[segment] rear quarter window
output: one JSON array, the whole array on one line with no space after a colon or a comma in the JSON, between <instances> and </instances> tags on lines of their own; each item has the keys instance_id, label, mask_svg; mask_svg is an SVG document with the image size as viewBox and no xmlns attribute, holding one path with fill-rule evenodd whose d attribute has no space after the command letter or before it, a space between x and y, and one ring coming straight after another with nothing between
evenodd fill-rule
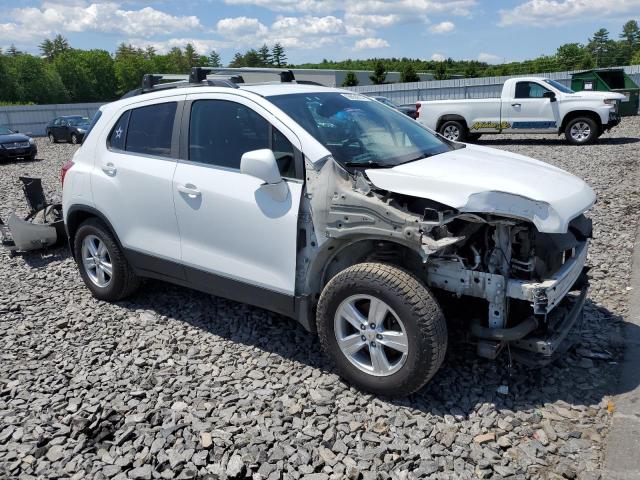
<instances>
[{"instance_id":1,"label":"rear quarter window","mask_svg":"<svg viewBox=\"0 0 640 480\"><path fill-rule=\"evenodd\" d=\"M169 157L171 154L171 146L173 129L177 105L177 102L169 102L142 107L131 110L126 138L126 150L132 152L158 156L164 156Z\"/></svg>"}]
</instances>

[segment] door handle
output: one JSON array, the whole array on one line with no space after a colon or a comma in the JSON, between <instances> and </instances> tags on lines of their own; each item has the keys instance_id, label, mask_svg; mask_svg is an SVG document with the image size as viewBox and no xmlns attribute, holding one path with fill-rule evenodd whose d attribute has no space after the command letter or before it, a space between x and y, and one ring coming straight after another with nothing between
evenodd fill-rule
<instances>
[{"instance_id":1,"label":"door handle","mask_svg":"<svg viewBox=\"0 0 640 480\"><path fill-rule=\"evenodd\" d=\"M113 163L110 162L102 166L102 169L104 173L110 176L115 176L117 172L117 169Z\"/></svg>"},{"instance_id":2,"label":"door handle","mask_svg":"<svg viewBox=\"0 0 640 480\"><path fill-rule=\"evenodd\" d=\"M182 193L186 195L190 198L196 198L201 196L201 192L195 185L188 183L189 184L182 185L178 185L177 190Z\"/></svg>"},{"instance_id":3,"label":"door handle","mask_svg":"<svg viewBox=\"0 0 640 480\"><path fill-rule=\"evenodd\" d=\"M521 107L521 103L515 103L511 104L511 106L516 107Z\"/></svg>"}]
</instances>

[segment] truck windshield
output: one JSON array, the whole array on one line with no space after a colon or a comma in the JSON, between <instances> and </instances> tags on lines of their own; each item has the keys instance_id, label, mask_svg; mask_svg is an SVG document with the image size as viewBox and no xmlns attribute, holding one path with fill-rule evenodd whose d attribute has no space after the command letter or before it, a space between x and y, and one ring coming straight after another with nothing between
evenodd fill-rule
<instances>
[{"instance_id":1,"label":"truck windshield","mask_svg":"<svg viewBox=\"0 0 640 480\"><path fill-rule=\"evenodd\" d=\"M549 79L544 79L544 82L550 85L556 89L564 93L575 93L574 91L560 83L556 81Z\"/></svg>"},{"instance_id":2,"label":"truck windshield","mask_svg":"<svg viewBox=\"0 0 640 480\"><path fill-rule=\"evenodd\" d=\"M453 147L421 126L421 125L400 112L393 110L368 97L351 93L327 92L321 93L288 94L268 97L268 99L292 118L330 151L336 161L346 166L389 167L450 151Z\"/></svg>"}]
</instances>

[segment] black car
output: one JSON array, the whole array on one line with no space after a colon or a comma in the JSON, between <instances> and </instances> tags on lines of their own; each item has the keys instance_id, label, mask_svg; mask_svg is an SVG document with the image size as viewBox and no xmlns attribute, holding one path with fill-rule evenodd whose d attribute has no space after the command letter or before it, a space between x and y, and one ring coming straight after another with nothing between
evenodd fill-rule
<instances>
[{"instance_id":1,"label":"black car","mask_svg":"<svg viewBox=\"0 0 640 480\"><path fill-rule=\"evenodd\" d=\"M397 105L387 98L380 96L375 96L371 97L378 101L399 111L409 116L414 119L418 118L417 117L417 110L415 105Z\"/></svg>"},{"instance_id":2,"label":"black car","mask_svg":"<svg viewBox=\"0 0 640 480\"><path fill-rule=\"evenodd\" d=\"M24 159L29 160L34 160L37 154L37 148L34 139L24 134L19 133L4 126L0 126L0 160Z\"/></svg>"},{"instance_id":3,"label":"black car","mask_svg":"<svg viewBox=\"0 0 640 480\"><path fill-rule=\"evenodd\" d=\"M60 141L66 141L74 144L81 143L89 127L90 121L87 117L77 116L62 116L54 119L46 125L46 133L51 143L56 143Z\"/></svg>"}]
</instances>

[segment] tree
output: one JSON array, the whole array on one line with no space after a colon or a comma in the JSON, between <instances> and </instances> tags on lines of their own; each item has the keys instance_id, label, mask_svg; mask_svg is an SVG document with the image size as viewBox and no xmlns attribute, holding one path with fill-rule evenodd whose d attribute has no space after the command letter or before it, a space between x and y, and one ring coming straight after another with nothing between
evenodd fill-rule
<instances>
[{"instance_id":1,"label":"tree","mask_svg":"<svg viewBox=\"0 0 640 480\"><path fill-rule=\"evenodd\" d=\"M217 52L212 50L208 57L208 66L213 67L220 67L222 66L221 59L220 55Z\"/></svg>"},{"instance_id":2,"label":"tree","mask_svg":"<svg viewBox=\"0 0 640 480\"><path fill-rule=\"evenodd\" d=\"M434 75L434 79L437 80L443 80L448 78L447 70L445 62L440 61L436 63Z\"/></svg>"},{"instance_id":3,"label":"tree","mask_svg":"<svg viewBox=\"0 0 640 480\"><path fill-rule=\"evenodd\" d=\"M229 64L228 66L231 68L237 68L246 66L245 63L244 59L244 55L239 52L236 52L232 60Z\"/></svg>"},{"instance_id":4,"label":"tree","mask_svg":"<svg viewBox=\"0 0 640 480\"><path fill-rule=\"evenodd\" d=\"M272 59L271 54L269 48L266 44L263 44L258 51L259 57L260 58L261 66L267 67L272 65Z\"/></svg>"},{"instance_id":5,"label":"tree","mask_svg":"<svg viewBox=\"0 0 640 480\"><path fill-rule=\"evenodd\" d=\"M594 33L593 37L589 39L587 49L593 57L595 61L596 67L610 66L614 61L612 63L611 55L615 47L615 42L609 39L609 33L607 29L602 28Z\"/></svg>"},{"instance_id":6,"label":"tree","mask_svg":"<svg viewBox=\"0 0 640 480\"><path fill-rule=\"evenodd\" d=\"M278 41L272 48L271 59L272 64L279 68L281 68L287 65L287 59L284 48Z\"/></svg>"},{"instance_id":7,"label":"tree","mask_svg":"<svg viewBox=\"0 0 640 480\"><path fill-rule=\"evenodd\" d=\"M184 61L187 68L189 71L193 67L198 66L199 62L199 56L195 50L195 49L191 43L189 43L185 46L184 55Z\"/></svg>"},{"instance_id":8,"label":"tree","mask_svg":"<svg viewBox=\"0 0 640 480\"><path fill-rule=\"evenodd\" d=\"M384 84L386 79L386 71L384 65L381 61L377 61L374 68L373 74L369 76L369 77L373 84Z\"/></svg>"},{"instance_id":9,"label":"tree","mask_svg":"<svg viewBox=\"0 0 640 480\"><path fill-rule=\"evenodd\" d=\"M584 46L578 43L570 43L561 45L557 50L556 53L558 64L558 69L565 70L575 70L579 66L583 59L586 52Z\"/></svg>"},{"instance_id":10,"label":"tree","mask_svg":"<svg viewBox=\"0 0 640 480\"><path fill-rule=\"evenodd\" d=\"M359 81L357 77L353 71L348 71L345 76L345 78L343 82L342 81L342 86L345 87L355 86L359 85Z\"/></svg>"},{"instance_id":11,"label":"tree","mask_svg":"<svg viewBox=\"0 0 640 480\"><path fill-rule=\"evenodd\" d=\"M640 27L636 20L630 20L624 24L620 38L628 44L634 49L640 45Z\"/></svg>"},{"instance_id":12,"label":"tree","mask_svg":"<svg viewBox=\"0 0 640 480\"><path fill-rule=\"evenodd\" d=\"M251 67L258 67L262 66L262 62L259 53L254 49L250 49L245 53L244 58L244 66Z\"/></svg>"},{"instance_id":13,"label":"tree","mask_svg":"<svg viewBox=\"0 0 640 480\"><path fill-rule=\"evenodd\" d=\"M411 82L416 82L420 81L420 77L418 75L415 71L411 63L404 63L402 69L400 73L400 82L406 83Z\"/></svg>"},{"instance_id":14,"label":"tree","mask_svg":"<svg viewBox=\"0 0 640 480\"><path fill-rule=\"evenodd\" d=\"M9 56L16 57L23 54L22 53L22 52L17 49L15 45L16 44L11 44L8 50L7 51L7 55Z\"/></svg>"}]
</instances>

